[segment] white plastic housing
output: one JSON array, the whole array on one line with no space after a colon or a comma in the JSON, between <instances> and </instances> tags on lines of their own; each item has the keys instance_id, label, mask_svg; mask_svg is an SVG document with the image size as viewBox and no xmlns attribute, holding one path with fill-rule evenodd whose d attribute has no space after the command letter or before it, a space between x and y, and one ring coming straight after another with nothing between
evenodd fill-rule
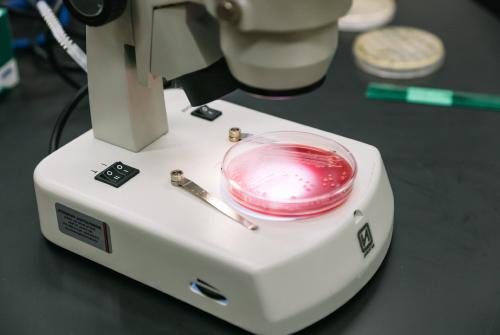
<instances>
[{"instance_id":1,"label":"white plastic housing","mask_svg":"<svg viewBox=\"0 0 500 335\"><path fill-rule=\"evenodd\" d=\"M378 150L369 145L254 111L223 101L215 101L210 106L223 112L221 117L212 122L193 117L185 107L189 105L182 91L167 91L166 98L172 131L140 152L134 153L96 139L90 130L43 160L36 169L34 179L42 233L47 239L60 246L157 289L251 332L266 334L285 334L300 330L333 312L365 285L380 265L390 244L393 218L393 197L389 182ZM333 211L313 219L290 222L260 222L258 231L249 231L185 191L170 184L169 171L182 168L187 176L221 199L220 168L224 154L232 144L227 138L228 128L240 126L244 132L259 133L277 130L290 130L316 133L333 139L348 148L357 160L358 172L351 196L345 204ZM112 252L108 253L67 235L59 231L55 207L56 202L106 223L109 227ZM117 160L141 170L139 174L118 189L93 179L96 173ZM190 284L198 278L215 287L227 300L225 304L192 290ZM361 250L358 233L367 222L370 227L373 244L366 256Z\"/></svg>"}]
</instances>

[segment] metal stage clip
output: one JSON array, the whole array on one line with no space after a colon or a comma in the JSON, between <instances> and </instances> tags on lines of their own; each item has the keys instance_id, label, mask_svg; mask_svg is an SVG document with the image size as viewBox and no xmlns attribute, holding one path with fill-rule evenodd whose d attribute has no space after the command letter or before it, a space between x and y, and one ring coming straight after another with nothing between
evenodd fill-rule
<instances>
[{"instance_id":1,"label":"metal stage clip","mask_svg":"<svg viewBox=\"0 0 500 335\"><path fill-rule=\"evenodd\" d=\"M225 203L212 195L207 191L188 178L186 178L181 170L173 170L170 175L172 185L183 188L187 191L205 202L209 204L216 209L226 216L237 222L246 228L253 231L258 229L257 225L250 222L244 217L239 214Z\"/></svg>"}]
</instances>

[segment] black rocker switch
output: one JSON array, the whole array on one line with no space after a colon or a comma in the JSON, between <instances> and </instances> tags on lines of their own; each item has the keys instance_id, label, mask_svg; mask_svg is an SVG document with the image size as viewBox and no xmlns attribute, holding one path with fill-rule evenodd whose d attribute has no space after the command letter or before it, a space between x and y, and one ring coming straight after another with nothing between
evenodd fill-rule
<instances>
[{"instance_id":1,"label":"black rocker switch","mask_svg":"<svg viewBox=\"0 0 500 335\"><path fill-rule=\"evenodd\" d=\"M126 165L120 162L117 162L112 165L101 172L94 178L99 181L100 181L117 188L121 186L140 172L139 170Z\"/></svg>"},{"instance_id":2,"label":"black rocker switch","mask_svg":"<svg viewBox=\"0 0 500 335\"><path fill-rule=\"evenodd\" d=\"M191 111L191 115L210 121L212 121L219 117L223 113L219 111L214 109L213 109L206 105L203 105L197 109L192 112Z\"/></svg>"}]
</instances>

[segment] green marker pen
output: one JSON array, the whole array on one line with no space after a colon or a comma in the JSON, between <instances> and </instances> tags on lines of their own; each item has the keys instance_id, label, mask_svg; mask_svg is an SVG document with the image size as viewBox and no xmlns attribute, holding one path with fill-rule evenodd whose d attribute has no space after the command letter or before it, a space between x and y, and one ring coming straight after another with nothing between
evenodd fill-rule
<instances>
[{"instance_id":1,"label":"green marker pen","mask_svg":"<svg viewBox=\"0 0 500 335\"><path fill-rule=\"evenodd\" d=\"M465 92L456 92L449 90L432 88L416 87L408 87L389 84L377 83L370 83L366 92L366 97L370 99L384 100L403 101L408 103L423 104L441 106L449 106L486 109L500 110L500 96L496 95L481 94Z\"/></svg>"}]
</instances>

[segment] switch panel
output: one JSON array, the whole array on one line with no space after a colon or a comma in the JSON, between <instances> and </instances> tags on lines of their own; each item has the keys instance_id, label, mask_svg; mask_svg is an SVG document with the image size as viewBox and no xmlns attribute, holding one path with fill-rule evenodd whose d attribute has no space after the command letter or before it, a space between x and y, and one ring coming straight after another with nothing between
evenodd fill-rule
<instances>
[{"instance_id":1,"label":"switch panel","mask_svg":"<svg viewBox=\"0 0 500 335\"><path fill-rule=\"evenodd\" d=\"M210 121L212 121L222 115L222 112L221 112L217 110L213 109L206 105L204 105L190 113L192 114L191 115Z\"/></svg>"},{"instance_id":2,"label":"switch panel","mask_svg":"<svg viewBox=\"0 0 500 335\"><path fill-rule=\"evenodd\" d=\"M126 165L120 162L117 162L112 165L101 172L94 178L99 181L100 181L117 188L121 186L140 172L139 170Z\"/></svg>"}]
</instances>

